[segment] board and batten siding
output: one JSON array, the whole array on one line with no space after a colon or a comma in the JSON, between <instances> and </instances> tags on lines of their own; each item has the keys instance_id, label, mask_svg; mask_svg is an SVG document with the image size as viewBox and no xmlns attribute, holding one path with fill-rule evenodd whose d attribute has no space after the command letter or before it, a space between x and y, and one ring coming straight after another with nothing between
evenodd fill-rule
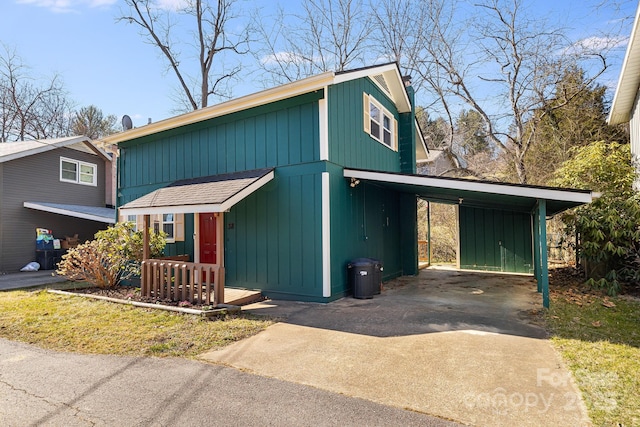
<instances>
[{"instance_id":1,"label":"board and batten siding","mask_svg":"<svg viewBox=\"0 0 640 427\"><path fill-rule=\"evenodd\" d=\"M355 258L373 258L381 261L383 265L383 279L388 280L403 274L400 245L401 227L399 193L362 182L355 187L351 187L337 170L339 167L334 166L329 169L330 173L331 249L331 294L332 299L344 296L350 292L347 269L348 263Z\"/></svg>"},{"instance_id":2,"label":"board and batten siding","mask_svg":"<svg viewBox=\"0 0 640 427\"><path fill-rule=\"evenodd\" d=\"M274 180L236 205L225 216L225 257L227 276L227 284L248 289L261 289L264 296L280 299L303 299L309 301L322 301L322 284L321 169L306 172L300 167L280 167Z\"/></svg>"},{"instance_id":3,"label":"board and batten siding","mask_svg":"<svg viewBox=\"0 0 640 427\"><path fill-rule=\"evenodd\" d=\"M462 204L459 209L460 245L460 268L502 272L533 273L532 215L527 213L466 207Z\"/></svg>"},{"instance_id":4,"label":"board and batten siding","mask_svg":"<svg viewBox=\"0 0 640 427\"><path fill-rule=\"evenodd\" d=\"M177 180L271 167L319 161L318 99L323 95L320 91L208 120L120 144L120 190L118 206Z\"/></svg>"},{"instance_id":5,"label":"board and batten siding","mask_svg":"<svg viewBox=\"0 0 640 427\"><path fill-rule=\"evenodd\" d=\"M92 239L96 231L107 227L107 224L29 209L22 206L25 201L45 202L105 207L105 161L98 156L68 148L60 148L25 157L0 164L0 233L1 237L0 256L0 272L17 271L29 262L35 260L35 227L51 229L56 237L72 236L77 233L81 241ZM97 186L84 185L60 181L60 156L97 165Z\"/></svg>"},{"instance_id":6,"label":"board and batten siding","mask_svg":"<svg viewBox=\"0 0 640 427\"><path fill-rule=\"evenodd\" d=\"M370 94L391 113L397 121L399 117L396 106L379 87L368 78L362 78L330 86L328 90L328 117L329 161L347 168L353 168L368 169L389 172L400 172L400 166L399 153L374 139L364 131L364 109L363 94Z\"/></svg>"},{"instance_id":7,"label":"board and batten siding","mask_svg":"<svg viewBox=\"0 0 640 427\"><path fill-rule=\"evenodd\" d=\"M322 300L322 282L321 175L326 164L320 161L319 134L319 100L323 95L322 90L213 119L121 144L119 206L178 180L269 167L276 167L275 179L233 207L224 215L226 286L253 289L261 289L265 295L287 299ZM194 256L193 235L194 215L185 215L185 241L167 245L165 251L169 256L184 252Z\"/></svg>"}]
</instances>

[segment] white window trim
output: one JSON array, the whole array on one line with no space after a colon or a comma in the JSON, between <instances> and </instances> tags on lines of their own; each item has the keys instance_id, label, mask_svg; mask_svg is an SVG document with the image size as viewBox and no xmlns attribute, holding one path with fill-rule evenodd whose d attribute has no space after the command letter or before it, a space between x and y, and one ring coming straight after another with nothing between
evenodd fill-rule
<instances>
[{"instance_id":1,"label":"white window trim","mask_svg":"<svg viewBox=\"0 0 640 427\"><path fill-rule=\"evenodd\" d=\"M171 224L173 227L173 236L167 236L164 240L168 243L175 243L176 239L175 240L176 230L176 214L166 213L168 214L160 214L156 216L153 220L153 227L155 227L155 223L158 223L160 231L164 231L164 224ZM164 219L165 215L172 215L173 221L165 221Z\"/></svg>"},{"instance_id":2,"label":"white window trim","mask_svg":"<svg viewBox=\"0 0 640 427\"><path fill-rule=\"evenodd\" d=\"M176 243L174 242L184 241L184 214L180 213L173 213L173 222L164 222L164 214L156 214L150 215L150 226L152 230L157 222L160 230L164 230L164 223L173 223L174 237L165 238L166 243ZM133 221L130 215L121 214L120 221L125 222L134 222L135 226L134 230L137 231L143 230L144 215L135 215L135 221ZM170 211L165 214L171 213Z\"/></svg>"},{"instance_id":3,"label":"white window trim","mask_svg":"<svg viewBox=\"0 0 640 427\"><path fill-rule=\"evenodd\" d=\"M364 131L369 134L369 136L384 146L395 151L399 150L397 145L398 126L397 121L392 113L371 95L364 93L364 101L363 105L364 109ZM379 127L380 131L380 136L374 135L371 130L371 121L373 120L370 115L370 105L373 104L382 113L381 121L379 122L375 120ZM384 143L384 115L389 118L391 127L390 132L391 133L390 137L391 139L390 144Z\"/></svg>"},{"instance_id":4,"label":"white window trim","mask_svg":"<svg viewBox=\"0 0 640 427\"><path fill-rule=\"evenodd\" d=\"M97 179L98 169L96 164L85 162L64 157L61 156L59 166L59 177L61 182L71 183L90 186L97 186ZM63 178L62 169L63 162L72 163L77 165L76 173L76 179L74 180ZM84 182L80 180L82 166L86 166L92 168L93 172L92 177L92 182Z\"/></svg>"}]
</instances>

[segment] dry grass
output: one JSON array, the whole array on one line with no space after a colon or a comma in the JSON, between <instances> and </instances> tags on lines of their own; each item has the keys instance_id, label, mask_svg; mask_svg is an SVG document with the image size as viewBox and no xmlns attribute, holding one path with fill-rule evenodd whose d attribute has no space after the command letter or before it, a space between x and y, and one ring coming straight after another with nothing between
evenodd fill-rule
<instances>
[{"instance_id":1,"label":"dry grass","mask_svg":"<svg viewBox=\"0 0 640 427\"><path fill-rule=\"evenodd\" d=\"M581 390L594 426L640 426L640 333L640 302L637 298L623 297L611 298L589 290L582 286L579 278L573 281L566 280L554 287L550 309L547 316L547 324L553 334L552 342L560 352L573 373L577 383Z\"/></svg>"},{"instance_id":2,"label":"dry grass","mask_svg":"<svg viewBox=\"0 0 640 427\"><path fill-rule=\"evenodd\" d=\"M260 332L274 321L247 315L228 315L212 320L186 315L111 303L80 297L51 294L43 290L0 292L0 337L34 344L44 348L72 352L144 356L193 357L205 351L222 347Z\"/></svg>"}]
</instances>

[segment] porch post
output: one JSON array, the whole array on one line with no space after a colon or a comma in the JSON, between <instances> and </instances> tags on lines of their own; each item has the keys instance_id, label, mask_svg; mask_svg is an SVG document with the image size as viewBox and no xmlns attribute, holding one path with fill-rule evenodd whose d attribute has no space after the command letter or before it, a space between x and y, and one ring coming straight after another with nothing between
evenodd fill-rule
<instances>
[{"instance_id":1,"label":"porch post","mask_svg":"<svg viewBox=\"0 0 640 427\"><path fill-rule=\"evenodd\" d=\"M149 213L143 216L143 260L150 259L150 241L149 237L150 217Z\"/></svg>"},{"instance_id":2,"label":"porch post","mask_svg":"<svg viewBox=\"0 0 640 427\"><path fill-rule=\"evenodd\" d=\"M217 283L216 283L214 299L217 304L224 304L225 269L224 266L224 231L225 227L224 220L224 212L217 213L216 228L216 262L219 266Z\"/></svg>"},{"instance_id":3,"label":"porch post","mask_svg":"<svg viewBox=\"0 0 640 427\"><path fill-rule=\"evenodd\" d=\"M546 200L542 199L539 199L537 204L538 228L538 239L539 263L538 286L542 289L543 305L545 308L549 308L550 301L549 300L549 290L548 267L547 245L546 232Z\"/></svg>"}]
</instances>

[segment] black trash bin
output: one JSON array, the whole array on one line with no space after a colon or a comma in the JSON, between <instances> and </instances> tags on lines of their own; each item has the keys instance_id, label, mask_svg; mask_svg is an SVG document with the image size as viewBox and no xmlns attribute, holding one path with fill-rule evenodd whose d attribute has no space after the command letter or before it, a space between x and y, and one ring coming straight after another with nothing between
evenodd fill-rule
<instances>
[{"instance_id":1,"label":"black trash bin","mask_svg":"<svg viewBox=\"0 0 640 427\"><path fill-rule=\"evenodd\" d=\"M50 270L54 269L54 250L36 250L36 261L40 266L40 270Z\"/></svg>"},{"instance_id":2,"label":"black trash bin","mask_svg":"<svg viewBox=\"0 0 640 427\"><path fill-rule=\"evenodd\" d=\"M364 299L373 298L375 291L375 275L375 264L371 258L359 258L351 261L348 265L348 276L349 284L352 290L354 298Z\"/></svg>"},{"instance_id":3,"label":"black trash bin","mask_svg":"<svg viewBox=\"0 0 640 427\"><path fill-rule=\"evenodd\" d=\"M381 292L382 276L383 266L380 260L371 258L368 259L373 263L373 278L374 294L380 294Z\"/></svg>"}]
</instances>

